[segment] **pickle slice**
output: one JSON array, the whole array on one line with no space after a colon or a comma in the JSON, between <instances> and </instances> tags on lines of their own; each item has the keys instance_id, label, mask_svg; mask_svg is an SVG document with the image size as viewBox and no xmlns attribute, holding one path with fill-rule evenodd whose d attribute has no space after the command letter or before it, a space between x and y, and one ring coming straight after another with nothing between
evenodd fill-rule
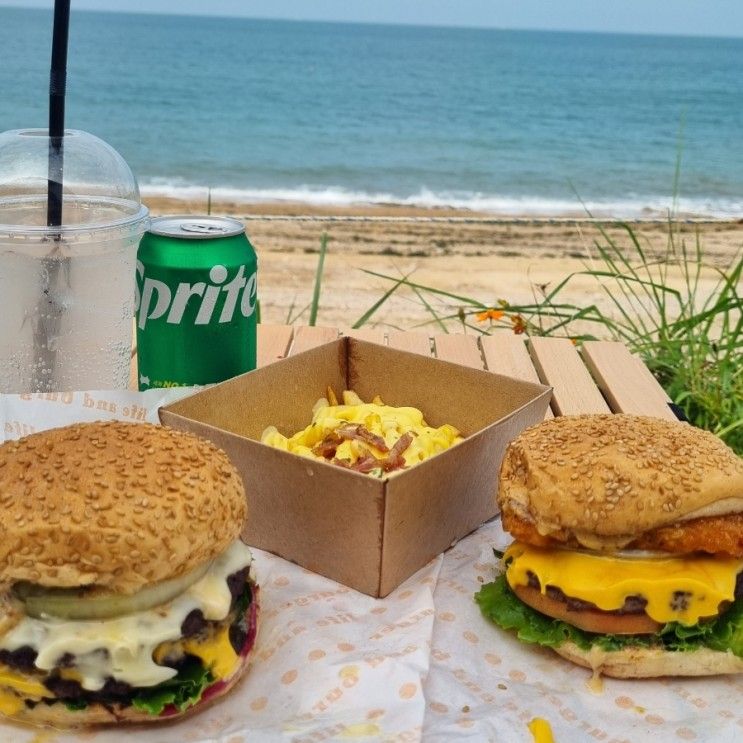
<instances>
[{"instance_id":1,"label":"pickle slice","mask_svg":"<svg viewBox=\"0 0 743 743\"><path fill-rule=\"evenodd\" d=\"M71 620L83 620L106 619L148 610L166 603L182 593L188 588L202 578L209 570L211 563L206 563L187 574L146 587L131 595L112 594L94 586L77 588L52 588L25 582L16 583L13 587L13 593L24 604L27 615L37 618L53 617Z\"/></svg>"}]
</instances>

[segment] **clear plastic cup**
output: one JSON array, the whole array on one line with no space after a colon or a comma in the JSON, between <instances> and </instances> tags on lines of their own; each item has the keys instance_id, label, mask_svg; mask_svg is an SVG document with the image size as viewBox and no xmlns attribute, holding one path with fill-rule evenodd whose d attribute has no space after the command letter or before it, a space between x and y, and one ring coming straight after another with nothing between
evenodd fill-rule
<instances>
[{"instance_id":1,"label":"clear plastic cup","mask_svg":"<svg viewBox=\"0 0 743 743\"><path fill-rule=\"evenodd\" d=\"M123 158L105 142L85 132L66 130L64 141L63 211L61 227L47 227L47 186L49 139L46 130L14 130L0 134L0 392L24 392L127 388L130 371L135 284L135 267L138 244L148 222L148 210L141 204L137 182Z\"/></svg>"}]
</instances>

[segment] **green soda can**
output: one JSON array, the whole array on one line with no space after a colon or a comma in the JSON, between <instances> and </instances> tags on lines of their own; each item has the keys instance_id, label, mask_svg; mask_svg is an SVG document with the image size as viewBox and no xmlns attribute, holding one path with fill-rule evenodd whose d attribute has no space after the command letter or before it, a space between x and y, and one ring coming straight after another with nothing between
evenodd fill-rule
<instances>
[{"instance_id":1,"label":"green soda can","mask_svg":"<svg viewBox=\"0 0 743 743\"><path fill-rule=\"evenodd\" d=\"M257 257L240 221L224 217L202 216L170 216L152 219L149 231L143 237L138 250L135 304L136 314L139 389L211 384L256 368L257 281Z\"/></svg>"}]
</instances>

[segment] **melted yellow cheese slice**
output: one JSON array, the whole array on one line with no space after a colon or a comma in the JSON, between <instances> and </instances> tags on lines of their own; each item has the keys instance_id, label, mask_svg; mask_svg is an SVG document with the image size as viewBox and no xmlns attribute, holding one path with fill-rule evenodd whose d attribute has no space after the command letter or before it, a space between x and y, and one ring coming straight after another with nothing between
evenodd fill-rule
<instances>
[{"instance_id":1,"label":"melted yellow cheese slice","mask_svg":"<svg viewBox=\"0 0 743 743\"><path fill-rule=\"evenodd\" d=\"M19 711L24 707L24 703L22 699L8 692L0 691L0 713L10 716L13 715Z\"/></svg>"},{"instance_id":2,"label":"melted yellow cheese slice","mask_svg":"<svg viewBox=\"0 0 743 743\"><path fill-rule=\"evenodd\" d=\"M174 657L178 658L185 654L196 656L202 660L206 668L210 670L216 679L226 679L233 675L240 663L240 657L234 650L229 640L229 625L227 624L215 630L205 637L188 638L183 640L163 643L157 647L153 653L153 658L156 663L167 664L167 659Z\"/></svg>"},{"instance_id":3,"label":"melted yellow cheese slice","mask_svg":"<svg viewBox=\"0 0 743 743\"><path fill-rule=\"evenodd\" d=\"M210 669L216 679L226 679L233 675L239 664L240 658L231 645L229 639L229 627L227 626L218 631L214 636L204 640L190 639L183 642L183 648L186 653L197 656L203 661L205 666Z\"/></svg>"},{"instance_id":4,"label":"melted yellow cheese slice","mask_svg":"<svg viewBox=\"0 0 743 743\"><path fill-rule=\"evenodd\" d=\"M631 557L606 556L568 550L537 548L517 541L509 547L504 556L507 565L506 578L511 587L528 585L530 572L538 579L543 594L548 586L559 588L569 597L592 603L602 610L609 611L620 609L629 596L641 596L647 600L646 614L659 623L678 622L687 625L696 624L701 618L718 615L720 602L733 601L737 574L743 570L743 559L707 556Z\"/></svg>"},{"instance_id":5,"label":"melted yellow cheese slice","mask_svg":"<svg viewBox=\"0 0 743 743\"><path fill-rule=\"evenodd\" d=\"M9 687L19 692L25 697L31 698L52 697L53 695L43 684L26 675L17 673L6 666L0 665L0 686Z\"/></svg>"}]
</instances>

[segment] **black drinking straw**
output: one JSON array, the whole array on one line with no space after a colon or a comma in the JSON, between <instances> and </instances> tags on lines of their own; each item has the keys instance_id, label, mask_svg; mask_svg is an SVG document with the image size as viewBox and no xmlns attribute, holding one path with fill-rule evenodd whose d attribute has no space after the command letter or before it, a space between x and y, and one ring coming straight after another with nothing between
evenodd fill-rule
<instances>
[{"instance_id":1,"label":"black drinking straw","mask_svg":"<svg viewBox=\"0 0 743 743\"><path fill-rule=\"evenodd\" d=\"M47 216L47 225L51 227L60 226L62 222L63 188L63 152L67 57L69 29L70 0L55 0L49 95L49 150Z\"/></svg>"},{"instance_id":2,"label":"black drinking straw","mask_svg":"<svg viewBox=\"0 0 743 743\"><path fill-rule=\"evenodd\" d=\"M52 345L58 336L64 309L57 298L59 294L58 287L61 281L69 281L70 262L62 258L63 178L65 101L67 56L69 30L70 0L55 0L49 94L49 128L47 203L47 226L61 228L51 235L54 246L49 255L42 260L42 298L40 304L45 306L34 325L34 356L33 391L54 391L55 381L55 370L58 364L56 347Z\"/></svg>"}]
</instances>

